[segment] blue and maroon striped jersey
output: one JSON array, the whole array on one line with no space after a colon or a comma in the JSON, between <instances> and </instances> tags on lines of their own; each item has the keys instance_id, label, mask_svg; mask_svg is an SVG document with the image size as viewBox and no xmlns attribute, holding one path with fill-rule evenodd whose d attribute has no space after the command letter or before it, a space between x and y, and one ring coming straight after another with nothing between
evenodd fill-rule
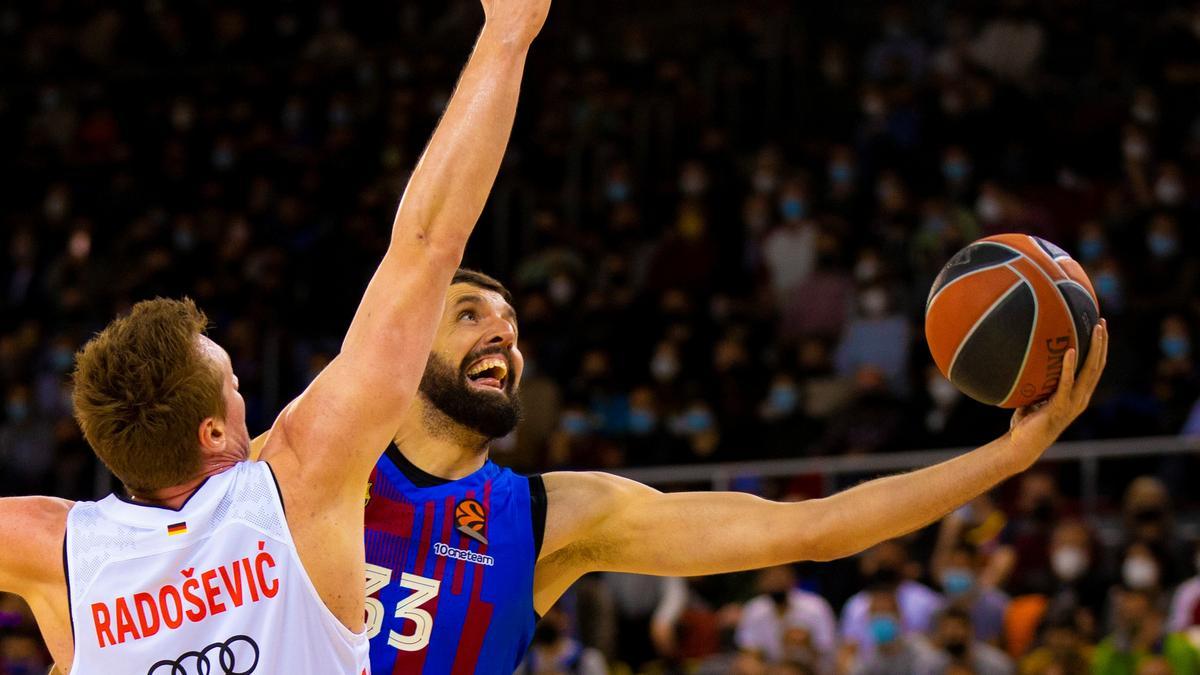
<instances>
[{"instance_id":1,"label":"blue and maroon striped jersey","mask_svg":"<svg viewBox=\"0 0 1200 675\"><path fill-rule=\"evenodd\" d=\"M410 463L393 443L376 465L368 489L365 522L367 574L367 628L371 641L372 675L427 675L485 673L512 674L528 649L536 619L533 603L533 576L545 522L545 487L540 477L524 477L488 461L481 469L463 479L449 481L429 475Z\"/></svg>"}]
</instances>

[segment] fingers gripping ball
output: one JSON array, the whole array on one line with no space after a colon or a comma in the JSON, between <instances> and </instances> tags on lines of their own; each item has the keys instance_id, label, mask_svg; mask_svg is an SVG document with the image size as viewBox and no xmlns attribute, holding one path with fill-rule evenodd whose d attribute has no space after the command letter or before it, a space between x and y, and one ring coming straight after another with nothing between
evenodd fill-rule
<instances>
[{"instance_id":1,"label":"fingers gripping ball","mask_svg":"<svg viewBox=\"0 0 1200 675\"><path fill-rule=\"evenodd\" d=\"M1062 249L1040 238L1018 234L1002 234L975 241L952 257L935 280L927 302L925 328L927 341L938 369L965 394L981 402L1006 408L1022 407L1047 398L1056 390L1062 371L1064 357L1070 348L1078 349L1078 365L1086 361L1092 330L1099 318L1098 302L1092 285L1080 265Z\"/></svg>"}]
</instances>

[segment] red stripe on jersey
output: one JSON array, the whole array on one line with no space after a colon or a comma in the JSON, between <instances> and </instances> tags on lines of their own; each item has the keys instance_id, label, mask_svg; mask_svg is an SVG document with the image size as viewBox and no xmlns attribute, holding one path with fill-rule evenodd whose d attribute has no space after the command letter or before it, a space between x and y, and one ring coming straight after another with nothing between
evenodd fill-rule
<instances>
[{"instance_id":1,"label":"red stripe on jersey","mask_svg":"<svg viewBox=\"0 0 1200 675\"><path fill-rule=\"evenodd\" d=\"M476 565L471 596L466 615L466 619L459 642L452 671L452 675L469 675L474 673L482 649L484 638L488 630L494 609L492 603L482 601L480 597L486 566ZM484 484L483 504L486 514L490 506L491 479ZM486 554L487 546L481 544L479 554Z\"/></svg>"},{"instance_id":2,"label":"red stripe on jersey","mask_svg":"<svg viewBox=\"0 0 1200 675\"><path fill-rule=\"evenodd\" d=\"M433 538L433 521L435 513L436 503L432 501L426 501L423 508L424 512L423 525L419 541L419 545L417 554L414 564L413 573L421 576L425 576L425 569L429 551Z\"/></svg>"},{"instance_id":3,"label":"red stripe on jersey","mask_svg":"<svg viewBox=\"0 0 1200 675\"><path fill-rule=\"evenodd\" d=\"M453 496L447 496L444 506L440 542L449 542L451 537L451 526L454 520L455 504L455 500ZM444 570L447 563L447 558L443 556L438 556L433 577L439 581L444 579Z\"/></svg>"},{"instance_id":4,"label":"red stripe on jersey","mask_svg":"<svg viewBox=\"0 0 1200 675\"><path fill-rule=\"evenodd\" d=\"M403 538L411 537L414 520L414 506L408 503L389 499L379 494L374 494L368 503L365 514L365 525L367 529L383 532Z\"/></svg>"}]
</instances>

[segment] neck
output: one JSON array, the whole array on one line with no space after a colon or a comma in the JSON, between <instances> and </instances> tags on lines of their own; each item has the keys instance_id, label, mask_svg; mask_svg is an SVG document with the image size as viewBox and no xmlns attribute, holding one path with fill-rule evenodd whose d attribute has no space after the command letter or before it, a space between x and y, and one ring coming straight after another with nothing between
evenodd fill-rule
<instances>
[{"instance_id":1,"label":"neck","mask_svg":"<svg viewBox=\"0 0 1200 675\"><path fill-rule=\"evenodd\" d=\"M473 473L481 468L488 459L488 439L474 431L466 429L449 418L422 398L418 398L412 407L408 419L394 438L394 442L407 460L426 473L447 480L457 480Z\"/></svg>"},{"instance_id":2,"label":"neck","mask_svg":"<svg viewBox=\"0 0 1200 675\"><path fill-rule=\"evenodd\" d=\"M179 509L207 479L230 469L243 459L237 459L226 457L213 457L206 460L200 473L195 477L183 483L156 491L148 494L135 494L130 490L130 497L135 501L175 509Z\"/></svg>"}]
</instances>

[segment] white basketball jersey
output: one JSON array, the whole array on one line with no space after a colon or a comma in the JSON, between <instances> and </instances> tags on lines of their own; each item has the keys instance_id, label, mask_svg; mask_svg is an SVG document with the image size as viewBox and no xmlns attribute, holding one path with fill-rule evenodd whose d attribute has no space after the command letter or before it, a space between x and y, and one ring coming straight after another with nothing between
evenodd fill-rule
<instances>
[{"instance_id":1,"label":"white basketball jersey","mask_svg":"<svg viewBox=\"0 0 1200 675\"><path fill-rule=\"evenodd\" d=\"M69 675L366 675L369 671L369 645L365 633L351 633L324 605L301 564L286 521L277 485L267 463L249 461L208 479L179 510L134 503L112 495L99 502L77 502L68 515L65 553L71 613L75 634L75 656Z\"/></svg>"}]
</instances>

